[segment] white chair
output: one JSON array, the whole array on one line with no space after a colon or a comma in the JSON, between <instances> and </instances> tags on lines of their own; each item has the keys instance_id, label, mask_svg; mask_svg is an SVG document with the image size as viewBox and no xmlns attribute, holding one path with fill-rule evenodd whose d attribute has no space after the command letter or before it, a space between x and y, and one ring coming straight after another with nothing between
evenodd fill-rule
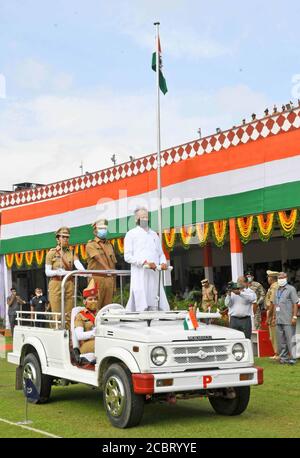
<instances>
[{"instance_id":1,"label":"white chair","mask_svg":"<svg viewBox=\"0 0 300 458\"><path fill-rule=\"evenodd\" d=\"M78 354L80 351L80 346L75 331L75 319L78 313L85 309L85 307L77 306L79 307L74 307L71 312L71 325L70 330L71 328L71 334L72 344L74 352ZM83 354L80 354L80 358L84 358L91 362L95 360L95 354L93 353L87 353Z\"/></svg>"}]
</instances>

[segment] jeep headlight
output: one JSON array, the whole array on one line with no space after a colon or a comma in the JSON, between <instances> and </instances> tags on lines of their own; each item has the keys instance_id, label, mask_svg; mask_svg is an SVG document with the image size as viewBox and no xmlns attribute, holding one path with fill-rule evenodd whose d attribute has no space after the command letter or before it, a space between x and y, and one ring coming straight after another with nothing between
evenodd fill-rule
<instances>
[{"instance_id":1,"label":"jeep headlight","mask_svg":"<svg viewBox=\"0 0 300 458\"><path fill-rule=\"evenodd\" d=\"M159 366L163 365L166 361L167 357L167 353L164 347L156 347L152 349L151 354L151 359L153 363L157 366Z\"/></svg>"},{"instance_id":2,"label":"jeep headlight","mask_svg":"<svg viewBox=\"0 0 300 458\"><path fill-rule=\"evenodd\" d=\"M233 345L232 349L232 353L234 357L237 361L241 361L244 357L245 353L245 349L243 345L241 343L237 343Z\"/></svg>"}]
</instances>

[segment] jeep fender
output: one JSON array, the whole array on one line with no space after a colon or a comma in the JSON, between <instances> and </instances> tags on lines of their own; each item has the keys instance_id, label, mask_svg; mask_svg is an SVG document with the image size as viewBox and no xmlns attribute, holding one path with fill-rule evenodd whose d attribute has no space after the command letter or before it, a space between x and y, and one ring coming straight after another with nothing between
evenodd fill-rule
<instances>
[{"instance_id":1,"label":"jeep fender","mask_svg":"<svg viewBox=\"0 0 300 458\"><path fill-rule=\"evenodd\" d=\"M105 365L105 361L107 361L110 359L117 359L124 363L130 371L132 373L140 373L140 369L137 363L137 362L131 353L127 350L123 348L115 347L116 348L111 348L106 351L103 356L100 365L100 378L101 376Z\"/></svg>"},{"instance_id":2,"label":"jeep fender","mask_svg":"<svg viewBox=\"0 0 300 458\"><path fill-rule=\"evenodd\" d=\"M42 372L46 371L47 365L47 359L45 350L43 345L41 341L36 337L27 337L24 342L22 347L20 359L19 364L22 365L22 361L24 358L25 354L31 353L30 352L25 349L29 346L34 348L35 349L40 361Z\"/></svg>"}]
</instances>

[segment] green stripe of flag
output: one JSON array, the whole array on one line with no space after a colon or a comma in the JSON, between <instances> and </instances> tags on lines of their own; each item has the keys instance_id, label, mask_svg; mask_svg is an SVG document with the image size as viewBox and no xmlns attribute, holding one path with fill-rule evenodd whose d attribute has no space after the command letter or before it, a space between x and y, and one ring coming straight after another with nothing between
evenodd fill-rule
<instances>
[{"instance_id":1,"label":"green stripe of flag","mask_svg":"<svg viewBox=\"0 0 300 458\"><path fill-rule=\"evenodd\" d=\"M164 95L166 94L168 90L167 86L166 81L161 70L159 70L159 86ZM155 51L152 55L152 68L156 73L156 53Z\"/></svg>"}]
</instances>

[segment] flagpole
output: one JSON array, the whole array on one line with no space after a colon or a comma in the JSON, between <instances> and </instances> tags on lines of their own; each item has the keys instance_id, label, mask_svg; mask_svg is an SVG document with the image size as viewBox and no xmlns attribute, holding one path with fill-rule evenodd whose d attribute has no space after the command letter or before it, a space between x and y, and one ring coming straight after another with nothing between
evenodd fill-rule
<instances>
[{"instance_id":1,"label":"flagpole","mask_svg":"<svg viewBox=\"0 0 300 458\"><path fill-rule=\"evenodd\" d=\"M158 203L158 228L159 236L162 243L162 199L161 176L161 146L160 123L160 89L159 84L160 66L159 43L159 27L160 23L158 22L153 23L156 27L156 67L157 101L157 105L156 109L157 115L157 181Z\"/></svg>"}]
</instances>

